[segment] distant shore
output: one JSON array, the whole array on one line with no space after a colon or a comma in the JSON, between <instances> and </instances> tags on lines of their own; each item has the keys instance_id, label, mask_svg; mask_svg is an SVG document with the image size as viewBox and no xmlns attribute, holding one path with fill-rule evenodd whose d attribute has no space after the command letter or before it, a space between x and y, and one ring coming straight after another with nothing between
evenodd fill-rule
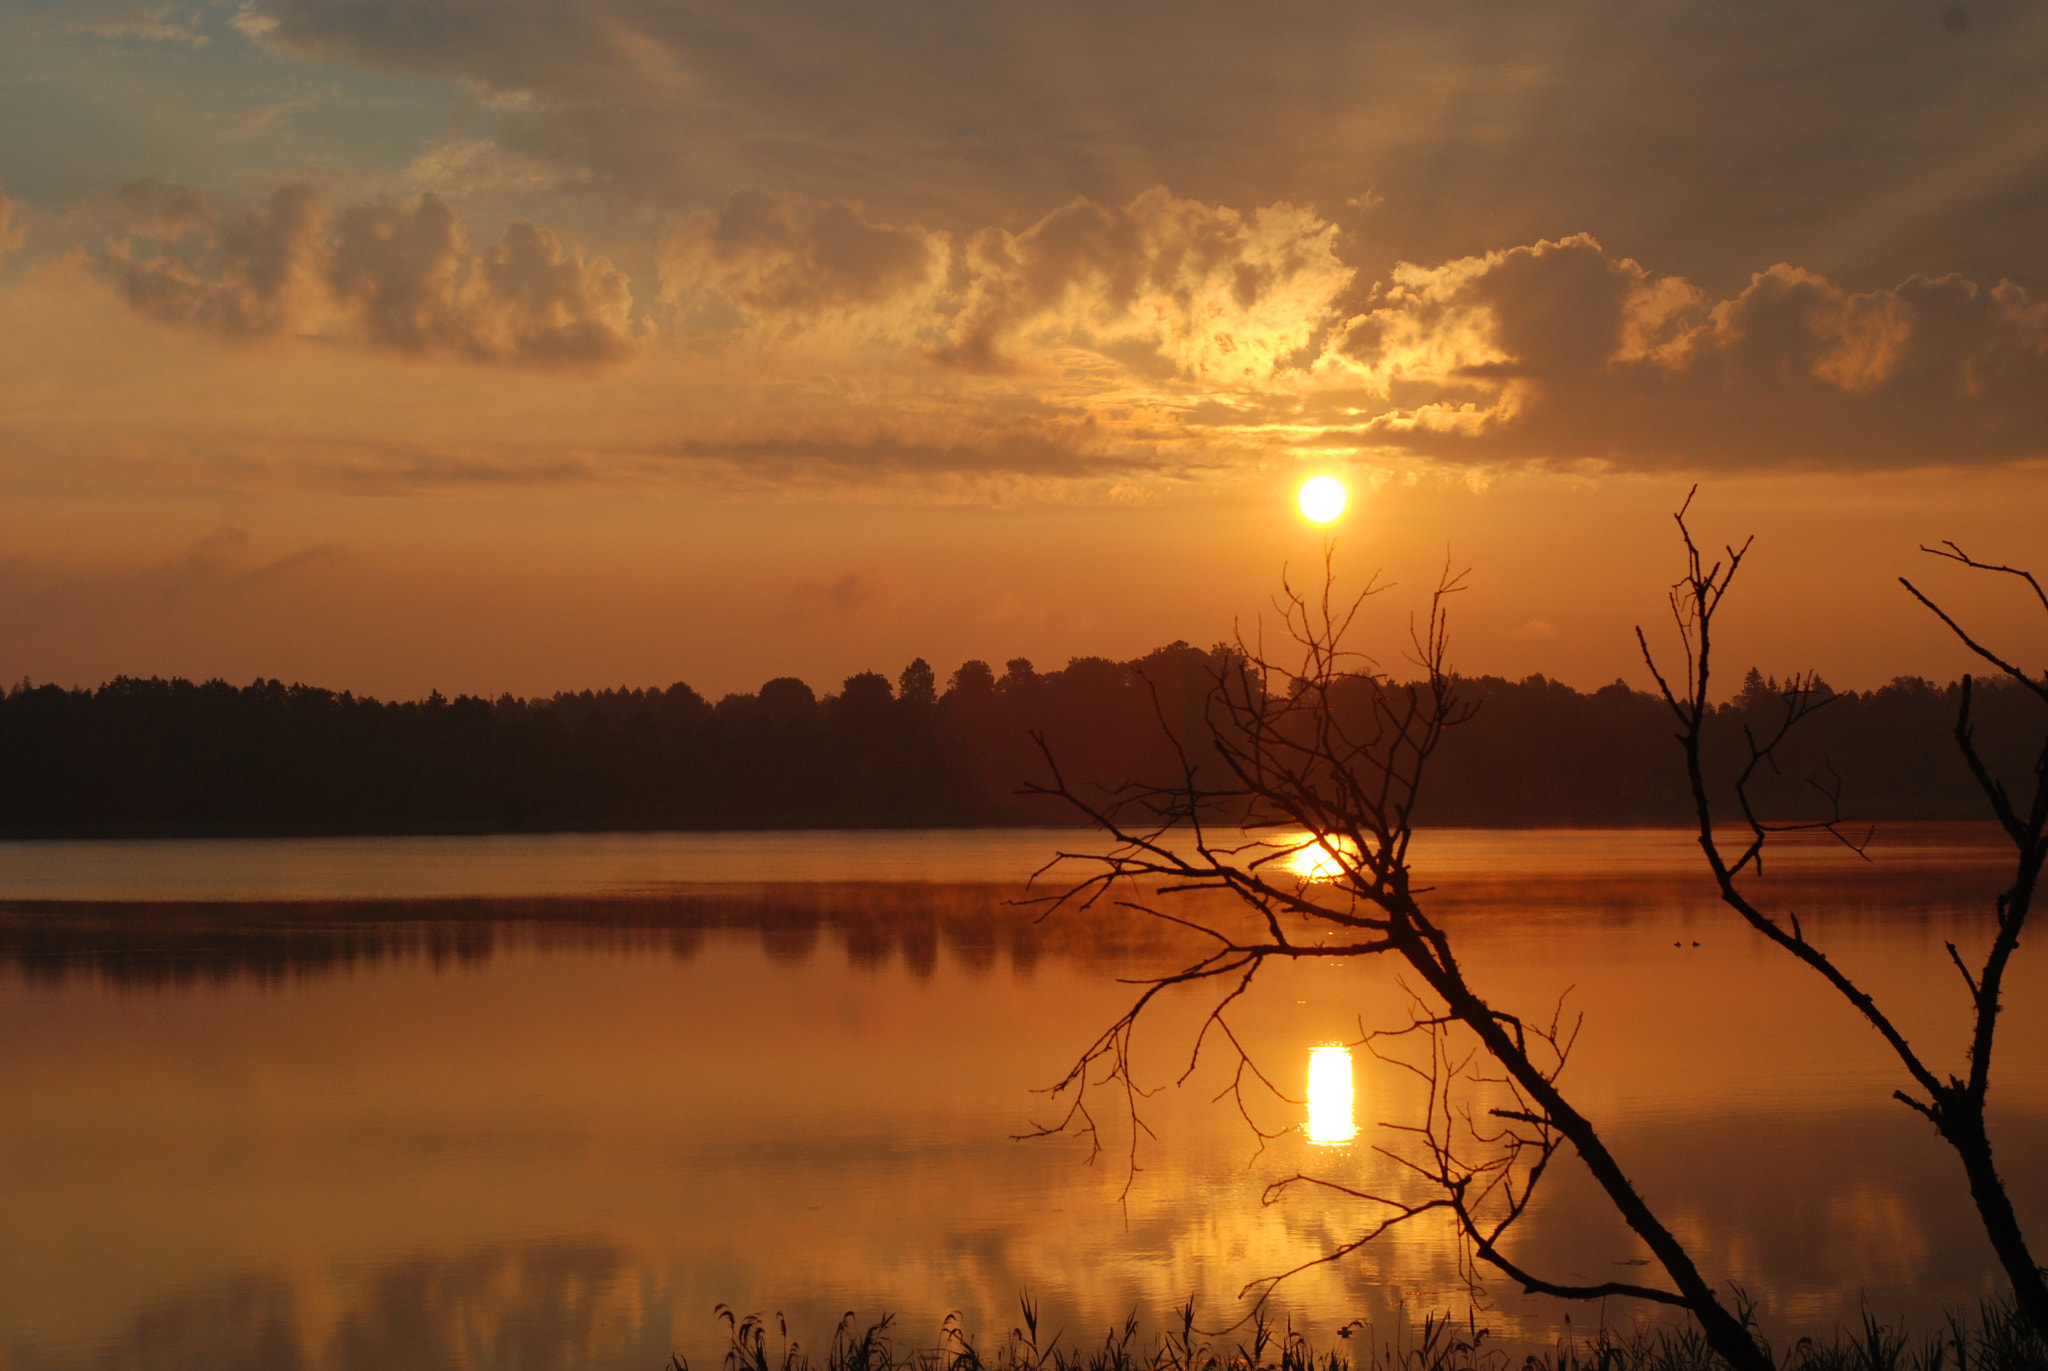
<instances>
[{"instance_id":1,"label":"distant shore","mask_svg":"<svg viewBox=\"0 0 2048 1371\"><path fill-rule=\"evenodd\" d=\"M790 677L711 703L685 685L560 695L544 700L462 697L391 703L300 685L122 678L91 690L21 685L0 696L0 837L43 838L967 829L1072 826L1081 815L1070 805L1030 789L1049 782L1055 761L1075 794L1107 797L1179 782L1192 764L1212 790L1229 791L1230 778L1211 742L1209 701L1231 650L1175 644L1126 663L1088 657L1043 674L1019 658L999 677L982 663L966 663L941 692L923 662L906 667L897 683L867 671L822 697ZM1472 717L1449 731L1430 761L1413 820L1422 825L1513 829L1659 826L1690 823L1693 805L1668 705L1621 682L1587 693L1535 676L1457 681ZM1905 677L1875 691L1835 693L1801 725L1751 795L1773 817L1813 818L1838 791L1844 815L1858 821L1983 818L1984 798L1952 738L1961 688ZM2012 682L1979 683L1973 714L1978 744L1994 774L2025 780L2041 725L2038 701ZM1704 732L1710 778L1733 777L1746 729L1770 729L1785 706L1776 683L1753 671ZM1371 731L1373 699L1408 687L1364 678L1332 710Z\"/></svg>"}]
</instances>

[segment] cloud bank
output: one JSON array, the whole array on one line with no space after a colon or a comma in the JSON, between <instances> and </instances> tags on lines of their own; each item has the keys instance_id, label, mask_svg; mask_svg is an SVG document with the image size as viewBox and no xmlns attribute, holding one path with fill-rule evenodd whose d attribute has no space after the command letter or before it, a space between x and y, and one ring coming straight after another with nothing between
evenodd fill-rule
<instances>
[{"instance_id":1,"label":"cloud bank","mask_svg":"<svg viewBox=\"0 0 2048 1371\"><path fill-rule=\"evenodd\" d=\"M899 349L898 365L1034 379L1057 402L1092 412L1143 409L1152 435L1183 443L1228 433L1230 441L1461 461L1596 465L1611 468L1915 465L2023 460L2048 454L2048 312L2016 284L1916 276L1887 289L1853 293L1796 265L1772 264L1727 298L1618 256L1586 234L1427 265L1400 263L1384 281L1368 282L1341 257L1337 225L1287 203L1241 212L1152 191L1121 208L1077 200L1019 231L988 227L965 237L872 222L852 208L749 193L669 236L661 249L662 299L701 326L816 367L871 365L878 341Z\"/></svg>"},{"instance_id":2,"label":"cloud bank","mask_svg":"<svg viewBox=\"0 0 2048 1371\"><path fill-rule=\"evenodd\" d=\"M749 183L820 201L861 199L886 223L922 222L962 236L988 223L1018 223L1077 196L1121 206L1155 183L1210 204L1342 204L1367 185L1384 194L1374 230L1391 260L1432 261L1584 229L1672 269L1725 284L1773 259L1897 279L1932 262L1998 278L2038 260L2037 225L2048 198L2039 155L2048 99L2034 56L2048 40L2048 12L2037 6L1973 6L1967 34L1944 29L1937 6L1885 8L1833 0L1792 8L1762 0L1669 0L1651 5L1515 10L1476 0L1407 7L1280 0L1254 11L1233 0L1187 0L1173 7L1077 0L975 4L906 0L879 7L769 0L738 7L712 0L248 0L243 26L270 52L311 63L445 80L472 94L491 137L615 198L674 211L708 210Z\"/></svg>"},{"instance_id":3,"label":"cloud bank","mask_svg":"<svg viewBox=\"0 0 2048 1371\"><path fill-rule=\"evenodd\" d=\"M620 359L636 345L629 282L607 259L565 249L553 234L523 219L509 222L496 244L473 250L452 207L431 192L411 199L386 196L333 208L312 185L279 187L260 204L223 214L188 187L145 182L123 186L107 203L122 232L89 258L93 269L113 284L134 312L159 323L199 331L236 344L289 336L331 338L386 352L539 368L590 367Z\"/></svg>"},{"instance_id":4,"label":"cloud bank","mask_svg":"<svg viewBox=\"0 0 2048 1371\"><path fill-rule=\"evenodd\" d=\"M2048 455L2048 310L2008 281L1987 287L1957 275L1911 278L1889 289L1852 293L1809 271L1781 262L1755 274L1741 292L1718 301L1679 277L1659 275L1581 235L1427 267L1404 266L1336 331L1316 370L1327 379L1354 377L1390 407L1349 431L1356 442L1446 457L1555 462L1596 461L1615 467L1907 466L2031 459Z\"/></svg>"},{"instance_id":5,"label":"cloud bank","mask_svg":"<svg viewBox=\"0 0 2048 1371\"><path fill-rule=\"evenodd\" d=\"M636 351L652 359L677 399L648 416L646 396L619 399L634 421L579 414L575 449L733 463L761 474L813 466L839 473L1145 473L1192 478L1280 463L1519 465L1581 470L1855 469L2005 463L2048 458L2048 308L2018 285L1947 274L1856 292L1792 263L1771 264L1723 294L1616 253L1584 233L1430 263L1399 263L1377 280L1357 265L1338 222L1285 201L1244 210L1149 190L1121 206L1076 199L1023 226L984 225L965 232L887 221L853 204L752 189L680 220L653 251L659 282L640 309L625 273L522 219L473 248L456 211L433 193L330 204L310 185L284 185L259 203L223 210L185 186L135 182L100 202L119 231L90 261L136 315L238 344L311 336L386 355L588 371Z\"/></svg>"},{"instance_id":6,"label":"cloud bank","mask_svg":"<svg viewBox=\"0 0 2048 1371\"><path fill-rule=\"evenodd\" d=\"M1258 384L1305 347L1354 274L1335 253L1336 228L1307 211L1283 203L1247 213L1173 197L1157 187L1120 208L1078 199L1019 231L987 226L959 240L941 231L877 224L846 204L819 204L753 190L736 195L719 213L696 215L661 246L662 298L691 317L778 339L845 332L919 348L930 361L970 371L1050 370L1074 352L1092 352L1144 375Z\"/></svg>"}]
</instances>

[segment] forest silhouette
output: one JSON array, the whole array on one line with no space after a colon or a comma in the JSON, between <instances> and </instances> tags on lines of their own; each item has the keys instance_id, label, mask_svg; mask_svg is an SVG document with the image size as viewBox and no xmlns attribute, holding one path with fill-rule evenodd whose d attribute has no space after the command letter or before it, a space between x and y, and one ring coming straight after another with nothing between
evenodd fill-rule
<instances>
[{"instance_id":1,"label":"forest silhouette","mask_svg":"<svg viewBox=\"0 0 2048 1371\"><path fill-rule=\"evenodd\" d=\"M1048 775L1048 753L1076 787L1169 781L1187 764L1214 764L1203 714L1231 648L1173 644L1126 663L1086 656L1044 673L1020 657L998 672L969 660L942 686L921 658L890 679L864 671L823 697L789 676L712 703L686 685L564 693L542 699L460 697L394 703L297 684L119 678L92 690L20 683L0 699L0 830L15 835L409 832L1027 825L1073 823L1072 810L1021 788ZM1416 814L1423 824L1485 826L1687 824L1694 814L1668 707L1619 681L1587 694L1541 676L1461 678L1458 690L1477 712L1448 735ZM1776 772L1754 788L1763 805L1784 816L1828 810L1837 791L1845 815L1868 820L1981 818L1983 798L1952 743L1960 688L1904 676L1876 690L1837 693L1798 729ZM2023 772L2022 690L2005 682L1977 684L1980 743L1995 771ZM1733 771L1744 725L1766 727L1785 706L1776 682L1755 671L1709 722L1707 745Z\"/></svg>"}]
</instances>

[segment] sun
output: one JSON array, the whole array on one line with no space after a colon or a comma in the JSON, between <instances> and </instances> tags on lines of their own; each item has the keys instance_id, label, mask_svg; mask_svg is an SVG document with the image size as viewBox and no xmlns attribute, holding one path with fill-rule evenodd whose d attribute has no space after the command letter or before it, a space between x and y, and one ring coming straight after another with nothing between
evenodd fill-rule
<instances>
[{"instance_id":1,"label":"sun","mask_svg":"<svg viewBox=\"0 0 2048 1371\"><path fill-rule=\"evenodd\" d=\"M1318 475L1304 482L1298 493L1298 504L1303 515L1312 522L1320 524L1331 523L1345 511L1348 497L1345 486L1335 477L1328 475Z\"/></svg>"}]
</instances>

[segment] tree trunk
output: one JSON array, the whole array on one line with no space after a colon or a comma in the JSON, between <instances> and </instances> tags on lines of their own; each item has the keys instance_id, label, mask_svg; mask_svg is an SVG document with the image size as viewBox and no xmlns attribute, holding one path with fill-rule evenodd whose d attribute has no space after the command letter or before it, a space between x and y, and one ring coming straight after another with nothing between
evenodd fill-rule
<instances>
[{"instance_id":1,"label":"tree trunk","mask_svg":"<svg viewBox=\"0 0 2048 1371\"><path fill-rule=\"evenodd\" d=\"M1941 1131L1963 1162L1971 1193L1995 1252L2012 1285L2017 1308L2039 1334L2048 1339L2048 1281L2032 1257L2006 1189L1995 1168L1981 1109L1965 1109L1954 1115L1944 1110Z\"/></svg>"},{"instance_id":2,"label":"tree trunk","mask_svg":"<svg viewBox=\"0 0 2048 1371\"><path fill-rule=\"evenodd\" d=\"M1468 985L1442 943L1430 950L1405 919L1392 938L1398 951L1431 984L1449 1008L1481 1041L1493 1057L1527 1091L1555 1127L1569 1142L1630 1229L1642 1239L1672 1281L1714 1352L1736 1371L1775 1371L1774 1362L1745 1325L1721 1303L1676 1236L1657 1218L1586 1117L1577 1112L1507 1032L1489 1006Z\"/></svg>"}]
</instances>

